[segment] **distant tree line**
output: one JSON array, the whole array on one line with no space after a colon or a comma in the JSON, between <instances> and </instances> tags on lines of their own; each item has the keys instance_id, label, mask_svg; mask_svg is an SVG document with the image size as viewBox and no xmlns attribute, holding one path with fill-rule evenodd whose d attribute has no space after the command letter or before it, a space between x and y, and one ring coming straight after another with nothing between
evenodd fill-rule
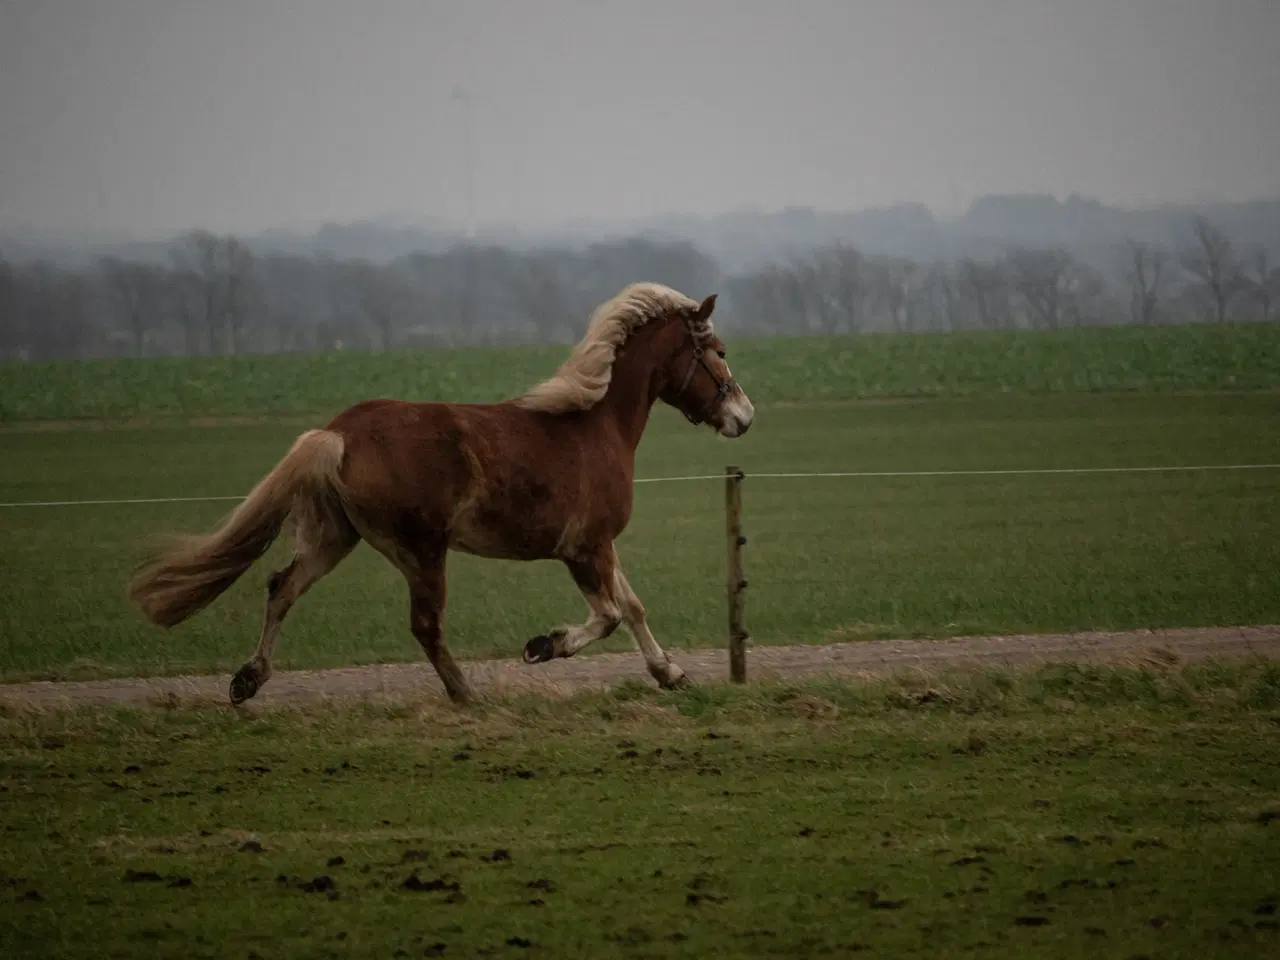
<instances>
[{"instance_id":1,"label":"distant tree line","mask_svg":"<svg viewBox=\"0 0 1280 960\"><path fill-rule=\"evenodd\" d=\"M254 254L239 238L195 231L180 239L163 263L104 258L88 269L72 269L45 263L11 264L0 251L0 359L35 360L119 355L166 356L572 341L581 334L590 310L630 281L651 278L697 296L721 289L723 325L736 332L762 336L875 331L905 332L974 329L1055 329L1067 326L1245 321L1273 317L1280 297L1280 271L1263 248L1242 250L1207 219L1195 217L1176 246L1134 240L1088 262L1063 248L1012 247L999 257L927 263L869 255L838 241L791 260L730 275L691 242L637 238L569 247L524 250L478 245L411 254L387 263L281 253Z\"/></svg>"}]
</instances>

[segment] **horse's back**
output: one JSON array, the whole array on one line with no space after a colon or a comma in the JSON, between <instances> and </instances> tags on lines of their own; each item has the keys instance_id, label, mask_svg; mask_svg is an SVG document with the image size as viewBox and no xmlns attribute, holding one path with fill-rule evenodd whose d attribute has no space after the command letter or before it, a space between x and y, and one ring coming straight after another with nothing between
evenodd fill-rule
<instances>
[{"instance_id":1,"label":"horse's back","mask_svg":"<svg viewBox=\"0 0 1280 960\"><path fill-rule=\"evenodd\" d=\"M355 404L334 418L327 427L343 436L345 443L343 478L351 503L368 522L387 528L398 523L424 524L449 540L451 547L487 556L530 559L571 553L578 538L614 537L626 523L630 512L630 468L590 430L585 417L536 414L509 403L469 404L374 399Z\"/></svg>"}]
</instances>

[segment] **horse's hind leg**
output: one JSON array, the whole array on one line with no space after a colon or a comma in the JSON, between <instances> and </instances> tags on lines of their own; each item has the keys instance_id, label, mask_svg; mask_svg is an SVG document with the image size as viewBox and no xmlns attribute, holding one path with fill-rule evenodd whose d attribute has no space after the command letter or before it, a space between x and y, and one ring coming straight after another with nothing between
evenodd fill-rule
<instances>
[{"instance_id":1,"label":"horse's hind leg","mask_svg":"<svg viewBox=\"0 0 1280 960\"><path fill-rule=\"evenodd\" d=\"M621 622L622 616L615 588L616 557L611 546L586 558L564 559L565 564L588 605L590 612L588 620L580 625L558 627L527 642L523 654L524 663L541 663L556 658L570 657L589 644L612 634Z\"/></svg>"},{"instance_id":2,"label":"horse's hind leg","mask_svg":"<svg viewBox=\"0 0 1280 960\"><path fill-rule=\"evenodd\" d=\"M229 693L232 704L238 704L254 696L271 675L273 654L283 621L294 603L313 585L337 566L359 542L359 535L338 506L329 504L307 503L299 506L295 522L295 551L289 565L269 575L262 631L253 657L240 668L231 680Z\"/></svg>"},{"instance_id":3,"label":"horse's hind leg","mask_svg":"<svg viewBox=\"0 0 1280 960\"><path fill-rule=\"evenodd\" d=\"M471 700L471 691L466 679L444 642L443 635L443 620L446 597L445 549L426 549L420 547L414 551L413 562L399 564L406 577L410 593L410 627L439 676L450 699L456 704L463 705Z\"/></svg>"}]
</instances>

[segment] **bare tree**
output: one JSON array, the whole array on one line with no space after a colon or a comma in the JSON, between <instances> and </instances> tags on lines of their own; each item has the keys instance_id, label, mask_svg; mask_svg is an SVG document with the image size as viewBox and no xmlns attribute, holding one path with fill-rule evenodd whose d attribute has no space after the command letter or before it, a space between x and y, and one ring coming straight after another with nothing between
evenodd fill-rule
<instances>
[{"instance_id":1,"label":"bare tree","mask_svg":"<svg viewBox=\"0 0 1280 960\"><path fill-rule=\"evenodd\" d=\"M928 269L921 287L921 299L926 315L926 325L928 329L940 331L952 331L961 325L960 306L957 279L950 267L944 263L935 263Z\"/></svg>"},{"instance_id":2,"label":"bare tree","mask_svg":"<svg viewBox=\"0 0 1280 960\"><path fill-rule=\"evenodd\" d=\"M187 355L194 356L200 352L202 333L208 326L206 319L206 286L200 275L194 270L180 264L176 263L165 272L166 298L169 309L183 331L183 349Z\"/></svg>"},{"instance_id":3,"label":"bare tree","mask_svg":"<svg viewBox=\"0 0 1280 960\"><path fill-rule=\"evenodd\" d=\"M726 301L731 304L734 317L740 321L743 330L759 333L777 333L796 325L795 311L789 304L785 287L788 275L775 264L768 264L756 270L729 277L726 283Z\"/></svg>"},{"instance_id":4,"label":"bare tree","mask_svg":"<svg viewBox=\"0 0 1280 960\"><path fill-rule=\"evenodd\" d=\"M223 311L222 302L224 282L222 272L219 240L213 233L198 230L186 234L179 245L169 252L175 268L193 288L199 319L206 329L208 353L217 352L219 326Z\"/></svg>"},{"instance_id":5,"label":"bare tree","mask_svg":"<svg viewBox=\"0 0 1280 960\"><path fill-rule=\"evenodd\" d=\"M21 348L19 298L18 279L12 266L0 252L0 358L17 357Z\"/></svg>"},{"instance_id":6,"label":"bare tree","mask_svg":"<svg viewBox=\"0 0 1280 960\"><path fill-rule=\"evenodd\" d=\"M16 354L23 359L47 359L84 356L91 345L90 305L92 297L87 276L81 272L63 269L45 262L37 262L15 271L14 310L17 315Z\"/></svg>"},{"instance_id":7,"label":"bare tree","mask_svg":"<svg viewBox=\"0 0 1280 960\"><path fill-rule=\"evenodd\" d=\"M1036 249L1018 248L1008 253L1007 262L1011 283L1031 312L1034 325L1057 330L1071 311L1072 280L1071 273L1073 262L1069 254L1063 249Z\"/></svg>"},{"instance_id":8,"label":"bare tree","mask_svg":"<svg viewBox=\"0 0 1280 960\"><path fill-rule=\"evenodd\" d=\"M1221 323L1228 319L1228 308L1243 287L1241 268L1232 243L1226 236L1203 216L1196 216L1192 224L1192 238L1179 257L1180 265L1199 285L1199 294L1211 319Z\"/></svg>"},{"instance_id":9,"label":"bare tree","mask_svg":"<svg viewBox=\"0 0 1280 960\"><path fill-rule=\"evenodd\" d=\"M357 302L368 321L377 330L381 349L390 350L394 346L396 329L402 314L407 295L404 283L394 267L376 265L365 260L348 263L345 269L346 277L352 288Z\"/></svg>"},{"instance_id":10,"label":"bare tree","mask_svg":"<svg viewBox=\"0 0 1280 960\"><path fill-rule=\"evenodd\" d=\"M914 329L914 319L912 310L917 292L916 282L920 271L919 265L911 261L896 258L882 263L877 273L880 299L887 312L890 327L895 333Z\"/></svg>"},{"instance_id":11,"label":"bare tree","mask_svg":"<svg viewBox=\"0 0 1280 960\"><path fill-rule=\"evenodd\" d=\"M822 332L856 332L863 328L865 304L868 293L869 265L861 251L847 244L837 244L815 254L809 263L793 273L791 297L803 297L806 303L804 314L814 317ZM795 289L796 280L800 282L801 289Z\"/></svg>"},{"instance_id":12,"label":"bare tree","mask_svg":"<svg viewBox=\"0 0 1280 960\"><path fill-rule=\"evenodd\" d=\"M1108 318L1123 314L1121 309L1108 309L1109 298L1106 282L1101 273L1086 263L1073 259L1069 263L1066 271L1062 298L1065 320L1075 325L1094 325L1106 322Z\"/></svg>"},{"instance_id":13,"label":"bare tree","mask_svg":"<svg viewBox=\"0 0 1280 960\"><path fill-rule=\"evenodd\" d=\"M252 251L234 236L227 236L220 241L220 264L223 274L223 288L222 305L224 313L224 327L227 333L229 352L234 355L241 352L245 344L248 319L252 311L255 276L255 259Z\"/></svg>"},{"instance_id":14,"label":"bare tree","mask_svg":"<svg viewBox=\"0 0 1280 960\"><path fill-rule=\"evenodd\" d=\"M980 262L967 258L961 262L959 270L959 288L973 305L981 327L991 329L1004 326L1007 313L1005 306L1007 287L1007 276L999 265Z\"/></svg>"},{"instance_id":15,"label":"bare tree","mask_svg":"<svg viewBox=\"0 0 1280 960\"><path fill-rule=\"evenodd\" d=\"M1164 247L1145 241L1131 240L1126 243L1125 264L1121 271L1122 278L1128 290L1129 298L1129 316L1134 323L1148 325L1155 322L1158 305L1169 256Z\"/></svg>"},{"instance_id":16,"label":"bare tree","mask_svg":"<svg viewBox=\"0 0 1280 960\"><path fill-rule=\"evenodd\" d=\"M259 258L255 271L261 295L259 304L264 328L269 331L271 348L280 351L292 351L314 346L312 340L316 324L322 319L327 302L322 289L317 258L285 253L269 253Z\"/></svg>"},{"instance_id":17,"label":"bare tree","mask_svg":"<svg viewBox=\"0 0 1280 960\"><path fill-rule=\"evenodd\" d=\"M148 338L163 326L164 321L166 290L168 280L163 269L152 264L121 260L115 257L106 257L99 261L99 270L117 314L129 334L134 354L139 357L145 355Z\"/></svg>"},{"instance_id":18,"label":"bare tree","mask_svg":"<svg viewBox=\"0 0 1280 960\"><path fill-rule=\"evenodd\" d=\"M859 308L856 297L846 299L842 294L842 286L858 287L861 283L861 273L849 273L841 280L842 267L830 252L816 254L808 259L795 258L789 269L784 270L783 289L797 328L808 333L836 333L846 325L849 330L856 329Z\"/></svg>"},{"instance_id":19,"label":"bare tree","mask_svg":"<svg viewBox=\"0 0 1280 960\"><path fill-rule=\"evenodd\" d=\"M1252 252L1242 273L1243 286L1249 297L1258 307L1260 320L1269 321L1273 317L1276 301L1280 296L1280 266L1271 266L1267 249L1259 245Z\"/></svg>"},{"instance_id":20,"label":"bare tree","mask_svg":"<svg viewBox=\"0 0 1280 960\"><path fill-rule=\"evenodd\" d=\"M185 308L194 311L194 316L184 310L188 335L188 350L194 347L191 329L197 321L204 326L209 354L218 353L221 343L231 354L240 353L245 345L248 320L252 310L255 274L255 258L251 250L235 236L218 236L206 231L190 231L169 253L174 273L175 293L181 291ZM185 302L189 296L193 302Z\"/></svg>"},{"instance_id":21,"label":"bare tree","mask_svg":"<svg viewBox=\"0 0 1280 960\"><path fill-rule=\"evenodd\" d=\"M538 251L529 255L509 274L508 281L512 295L531 320L537 337L541 340L555 340L560 334L562 329L575 321L570 300L571 293L558 269L558 258Z\"/></svg>"}]
</instances>

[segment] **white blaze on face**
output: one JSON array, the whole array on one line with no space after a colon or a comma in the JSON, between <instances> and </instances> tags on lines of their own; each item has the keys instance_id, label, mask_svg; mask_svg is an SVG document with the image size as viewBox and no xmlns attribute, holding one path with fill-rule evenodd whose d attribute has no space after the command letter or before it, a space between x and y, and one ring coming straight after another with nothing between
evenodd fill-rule
<instances>
[{"instance_id":1,"label":"white blaze on face","mask_svg":"<svg viewBox=\"0 0 1280 960\"><path fill-rule=\"evenodd\" d=\"M725 399L722 406L722 425L719 432L726 437L737 437L745 433L751 425L754 418L754 406L742 388L738 385ZM733 375L726 363L726 369L731 377Z\"/></svg>"}]
</instances>

